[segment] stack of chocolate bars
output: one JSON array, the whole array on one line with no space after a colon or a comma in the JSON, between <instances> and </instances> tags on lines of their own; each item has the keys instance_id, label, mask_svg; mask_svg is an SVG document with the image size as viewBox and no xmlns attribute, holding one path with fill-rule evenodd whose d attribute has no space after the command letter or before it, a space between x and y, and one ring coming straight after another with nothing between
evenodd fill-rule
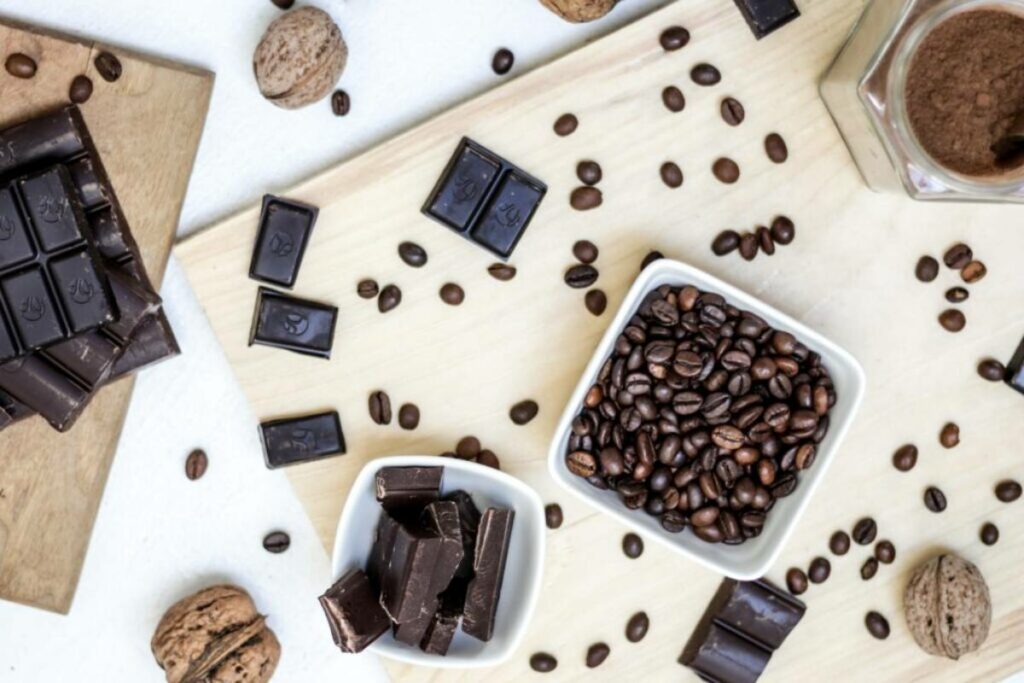
<instances>
[{"instance_id":1,"label":"stack of chocolate bars","mask_svg":"<svg viewBox=\"0 0 1024 683\"><path fill-rule=\"evenodd\" d=\"M69 430L101 386L179 353L178 346L96 149L77 106L69 106L0 131L0 429L37 413L59 432Z\"/></svg>"},{"instance_id":2,"label":"stack of chocolate bars","mask_svg":"<svg viewBox=\"0 0 1024 683\"><path fill-rule=\"evenodd\" d=\"M360 652L391 628L395 640L433 654L446 655L461 621L463 633L486 642L492 638L512 531L514 510L488 507L481 515L469 494L460 490L441 496L442 467L382 468L376 475L377 498L383 508L366 571L354 569L342 576L320 599L336 643L344 652Z\"/></svg>"}]
</instances>

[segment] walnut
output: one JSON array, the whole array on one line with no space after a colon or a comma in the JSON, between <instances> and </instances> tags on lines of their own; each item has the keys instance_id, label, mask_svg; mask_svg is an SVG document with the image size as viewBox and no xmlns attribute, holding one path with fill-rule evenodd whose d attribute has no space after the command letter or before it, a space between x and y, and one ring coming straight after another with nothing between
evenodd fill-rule
<instances>
[{"instance_id":1,"label":"walnut","mask_svg":"<svg viewBox=\"0 0 1024 683\"><path fill-rule=\"evenodd\" d=\"M266 683L272 676L280 658L280 645L274 634L265 624L265 617L258 613L249 594L239 587L228 585L214 585L179 601L167 610L156 629L151 642L151 647L158 664L164 669L168 683Z\"/></svg>"},{"instance_id":2,"label":"walnut","mask_svg":"<svg viewBox=\"0 0 1024 683\"><path fill-rule=\"evenodd\" d=\"M289 109L302 107L324 98L332 92L346 65L348 51L339 28L327 13L319 9L307 6L285 13L270 24L255 51L253 59L255 77L262 95L277 106Z\"/></svg>"},{"instance_id":3,"label":"walnut","mask_svg":"<svg viewBox=\"0 0 1024 683\"><path fill-rule=\"evenodd\" d=\"M588 22L601 18L613 9L618 0L539 0L544 6L567 21L578 23Z\"/></svg>"},{"instance_id":4,"label":"walnut","mask_svg":"<svg viewBox=\"0 0 1024 683\"><path fill-rule=\"evenodd\" d=\"M991 621L991 604L989 591L983 575L974 564L955 555L941 555L921 565L914 572L904 592L904 611L908 626L919 646L930 654L945 656L955 660L964 654L977 650L987 638Z\"/></svg>"}]
</instances>

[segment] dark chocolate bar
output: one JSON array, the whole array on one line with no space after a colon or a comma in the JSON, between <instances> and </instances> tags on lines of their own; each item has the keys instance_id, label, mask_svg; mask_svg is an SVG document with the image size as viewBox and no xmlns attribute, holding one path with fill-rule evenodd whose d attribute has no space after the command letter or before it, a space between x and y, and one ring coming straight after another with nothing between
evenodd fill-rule
<instances>
[{"instance_id":1,"label":"dark chocolate bar","mask_svg":"<svg viewBox=\"0 0 1024 683\"><path fill-rule=\"evenodd\" d=\"M508 258L522 237L546 192L546 185L509 162L468 138L463 138L422 209L423 213L503 259Z\"/></svg>"},{"instance_id":2,"label":"dark chocolate bar","mask_svg":"<svg viewBox=\"0 0 1024 683\"><path fill-rule=\"evenodd\" d=\"M263 446L266 466L271 469L293 464L319 459L346 452L346 446L338 414L335 410L314 415L263 422L260 426L260 435Z\"/></svg>"},{"instance_id":3,"label":"dark chocolate bar","mask_svg":"<svg viewBox=\"0 0 1024 683\"><path fill-rule=\"evenodd\" d=\"M466 583L456 578L451 587L442 594L440 607L433 616L420 643L420 649L429 654L446 655L453 639L462 615L465 597Z\"/></svg>"},{"instance_id":4,"label":"dark chocolate bar","mask_svg":"<svg viewBox=\"0 0 1024 683\"><path fill-rule=\"evenodd\" d=\"M289 296L261 286L258 293L249 343L269 346L326 359L330 358L338 311L337 307Z\"/></svg>"},{"instance_id":5,"label":"dark chocolate bar","mask_svg":"<svg viewBox=\"0 0 1024 683\"><path fill-rule=\"evenodd\" d=\"M344 652L357 653L363 650L388 630L390 620L378 601L377 595L365 573L358 569L354 569L343 576L320 597L319 601L328 621L335 644Z\"/></svg>"},{"instance_id":6,"label":"dark chocolate bar","mask_svg":"<svg viewBox=\"0 0 1024 683\"><path fill-rule=\"evenodd\" d=\"M395 538L381 580L380 602L392 620L399 624L419 618L424 611L428 611L438 595L433 590L434 570L442 554L442 538L429 530L399 524L395 532Z\"/></svg>"},{"instance_id":7,"label":"dark chocolate bar","mask_svg":"<svg viewBox=\"0 0 1024 683\"><path fill-rule=\"evenodd\" d=\"M56 366L48 362L39 354L31 354L10 361L0 366L0 389L13 396L36 411L46 411L48 420L58 431L66 431L88 403L89 392Z\"/></svg>"},{"instance_id":8,"label":"dark chocolate bar","mask_svg":"<svg viewBox=\"0 0 1024 683\"><path fill-rule=\"evenodd\" d=\"M400 523L385 511L382 511L375 532L374 543L367 564L367 574L375 590L379 593L381 589L381 580L386 570Z\"/></svg>"},{"instance_id":9,"label":"dark chocolate bar","mask_svg":"<svg viewBox=\"0 0 1024 683\"><path fill-rule=\"evenodd\" d=\"M514 511L510 509L488 508L481 517L478 530L474 558L474 575L468 586L464 609L462 628L465 633L483 641L488 641L493 637L494 624L502 586L514 519Z\"/></svg>"},{"instance_id":10,"label":"dark chocolate bar","mask_svg":"<svg viewBox=\"0 0 1024 683\"><path fill-rule=\"evenodd\" d=\"M1020 392L1024 394L1024 338L1019 345L1006 368L1005 380L1008 385Z\"/></svg>"},{"instance_id":11,"label":"dark chocolate bar","mask_svg":"<svg viewBox=\"0 0 1024 683\"><path fill-rule=\"evenodd\" d=\"M318 208L293 200L266 195L263 199L260 223L250 269L250 278L290 288L295 284L304 254L318 214Z\"/></svg>"},{"instance_id":12,"label":"dark chocolate bar","mask_svg":"<svg viewBox=\"0 0 1024 683\"><path fill-rule=\"evenodd\" d=\"M463 558L456 571L456 576L468 579L473 575L473 562L477 533L481 515L469 494L462 490L457 490L445 496L444 500L453 501L457 506L460 525L460 530L464 553Z\"/></svg>"},{"instance_id":13,"label":"dark chocolate bar","mask_svg":"<svg viewBox=\"0 0 1024 683\"><path fill-rule=\"evenodd\" d=\"M378 470L375 478L376 498L386 510L391 511L407 508L421 509L439 498L444 467L389 467Z\"/></svg>"},{"instance_id":14,"label":"dark chocolate bar","mask_svg":"<svg viewBox=\"0 0 1024 683\"><path fill-rule=\"evenodd\" d=\"M758 40L778 29L801 15L793 0L734 0L741 13L755 36Z\"/></svg>"}]
</instances>

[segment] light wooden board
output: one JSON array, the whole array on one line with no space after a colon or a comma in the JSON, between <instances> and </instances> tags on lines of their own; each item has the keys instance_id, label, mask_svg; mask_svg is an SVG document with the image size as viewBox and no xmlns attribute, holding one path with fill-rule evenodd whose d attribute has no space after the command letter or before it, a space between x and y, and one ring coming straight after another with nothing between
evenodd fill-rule
<instances>
[{"instance_id":1,"label":"light wooden board","mask_svg":"<svg viewBox=\"0 0 1024 683\"><path fill-rule=\"evenodd\" d=\"M440 453L465 434L475 434L501 457L504 467L565 508L565 525L550 535L540 604L521 650L493 671L446 671L389 664L396 681L528 681L528 655L545 650L560 658L557 680L697 680L674 661L721 578L651 543L640 560L627 560L619 550L623 528L561 492L546 474L546 452L558 417L611 313L598 320L584 310L582 293L561 283L574 240L588 237L601 247L599 285L609 293L610 311L620 303L646 252L654 247L747 289L845 346L862 362L870 379L865 404L828 477L770 576L780 582L787 567L826 553L828 535L870 513L898 549L898 559L867 584L857 574L870 549L858 547L833 563L832 579L807 593L807 619L773 658L764 681L876 680L991 681L1024 666L1024 600L1018 573L1024 547L1020 509L996 503L991 486L1003 476L1024 476L1024 396L978 379L973 366L987 354L1007 359L1024 331L1024 283L1018 262L1024 247L1019 208L920 204L867 191L816 92L817 82L860 10L860 3L832 0L802 1L804 16L775 35L755 43L731 1L681 1L543 68L519 78L284 193L322 207L295 293L339 305L338 335L330 362L246 344L257 284L246 277L259 213L256 206L185 241L176 250L259 419L337 407L348 437L348 455L288 470L291 480L328 549L351 479L367 460L386 453ZM492 258L418 212L462 134L470 136L548 182L549 194L512 259L520 274L507 284L485 274ZM995 600L993 633L981 652L956 663L927 656L915 647L900 614L900 593L914 563L943 548L960 552L983 568ZM969 325L959 336L944 332L935 321L955 276L947 270L930 286L914 281L913 266L921 253L935 254L961 238L970 242L991 271L964 306ZM798 225L796 243L751 263L712 256L708 244L720 229L765 223L778 213L788 213ZM422 424L414 433L372 424L365 403L373 389L387 389L395 405L412 400L423 410ZM583 214L567 206L577 160L595 158L604 168L604 206ZM386 316L354 292L363 276L401 285L405 300ZM691 28L694 41L680 52L665 54L656 41L662 29L678 22ZM907 440L919 443L922 453L917 470L901 475L889 465L892 451ZM721 153L737 159L744 173L736 186L722 186L711 177L710 164ZM723 69L723 84L703 90L688 81L689 67L706 59ZM629 615L641 608L651 614L651 632L641 644L627 644L622 631ZM506 415L510 405L529 396L539 401L542 412L528 427L514 427ZM408 238L426 247L431 259L421 271L402 265L395 246ZM749 117L737 130L723 124L717 106L725 94L741 98ZM788 139L791 159L780 167L766 160L761 141L772 130ZM869 608L888 614L894 633L885 643L869 638L862 621ZM950 508L938 517L926 511L920 498L926 484L945 488ZM668 158L681 163L687 182L677 191L661 185L657 168ZM954 451L942 451L936 435L947 418L961 423L964 443ZM613 651L600 670L584 669L586 646L603 639ZM680 85L689 104L673 116L659 102L664 85ZM436 292L448 280L466 287L466 303L457 309L442 304ZM579 115L580 129L567 139L553 136L551 123L566 110ZM1004 535L995 548L982 547L976 533L986 518L999 523Z\"/></svg>"},{"instance_id":2,"label":"light wooden board","mask_svg":"<svg viewBox=\"0 0 1024 683\"><path fill-rule=\"evenodd\" d=\"M4 54L21 51L35 58L40 68L32 80L19 80L0 70L0 124L6 125L67 103L67 90L73 77L83 72L94 81L94 94L81 108L154 283L161 282L209 103L213 77L212 73L1 20L0 39ZM0 432L0 597L63 613L70 609L101 497L131 396L133 380L128 379L103 389L69 432L58 435L41 420L34 418ZM123 77L113 84L105 82L95 71L92 58L104 48L115 53L123 63Z\"/></svg>"}]
</instances>

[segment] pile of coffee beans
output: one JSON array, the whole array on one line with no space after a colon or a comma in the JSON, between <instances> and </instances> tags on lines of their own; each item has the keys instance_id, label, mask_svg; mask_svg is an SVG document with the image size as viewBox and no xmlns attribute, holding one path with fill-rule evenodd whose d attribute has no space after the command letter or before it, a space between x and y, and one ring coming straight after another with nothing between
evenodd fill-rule
<instances>
[{"instance_id":1,"label":"pile of coffee beans","mask_svg":"<svg viewBox=\"0 0 1024 683\"><path fill-rule=\"evenodd\" d=\"M496 469L500 470L500 460L492 450L483 448L478 438L474 436L465 436L458 441L455 447L454 451L446 451L439 454L442 457L446 457L472 461ZM560 507L558 512L561 513Z\"/></svg>"},{"instance_id":2,"label":"pile of coffee beans","mask_svg":"<svg viewBox=\"0 0 1024 683\"><path fill-rule=\"evenodd\" d=\"M569 287L576 289L583 289L591 287L599 277L599 271L593 264L598 258L599 250L596 245L588 240L579 240L572 246L572 252L578 263L565 271L564 280ZM600 288L592 288L584 295L584 303L587 310L594 316L601 316L607 308L607 296Z\"/></svg>"},{"instance_id":3,"label":"pile of coffee beans","mask_svg":"<svg viewBox=\"0 0 1024 683\"><path fill-rule=\"evenodd\" d=\"M722 296L694 288L661 286L648 295L615 342L613 353L605 362L573 422L565 457L567 469L598 488L615 490L625 506L660 518L663 529L678 534L688 527L705 542L736 544L759 535L775 500L789 495L797 488L799 472L812 466L820 443L829 430L829 412L837 399L831 379L819 356L787 332L774 329L758 316L732 306Z\"/></svg>"},{"instance_id":4,"label":"pile of coffee beans","mask_svg":"<svg viewBox=\"0 0 1024 683\"><path fill-rule=\"evenodd\" d=\"M752 261L761 252L769 256L774 255L777 245L787 246L795 239L795 226L792 220L785 216L774 217L770 228L765 226L758 226L752 231L745 232L741 234L734 230L728 229L719 233L712 242L711 249L716 256L723 256L738 250L743 260Z\"/></svg>"},{"instance_id":5,"label":"pile of coffee beans","mask_svg":"<svg viewBox=\"0 0 1024 683\"><path fill-rule=\"evenodd\" d=\"M963 282L967 284L975 284L987 274L987 268L983 262L975 259L972 248L963 243L956 243L947 249L943 256L943 263L951 270L958 271ZM915 276L920 282L929 283L937 279L941 270L938 261L929 254L920 257L915 267ZM945 330L954 333L961 331L966 325L966 318L963 312L956 308L948 308L939 314L938 321ZM948 289L945 294L946 301L955 305L965 302L969 297L969 292L964 286L955 286ZM979 366L979 374L989 379ZM986 370L992 371L990 365Z\"/></svg>"}]
</instances>

